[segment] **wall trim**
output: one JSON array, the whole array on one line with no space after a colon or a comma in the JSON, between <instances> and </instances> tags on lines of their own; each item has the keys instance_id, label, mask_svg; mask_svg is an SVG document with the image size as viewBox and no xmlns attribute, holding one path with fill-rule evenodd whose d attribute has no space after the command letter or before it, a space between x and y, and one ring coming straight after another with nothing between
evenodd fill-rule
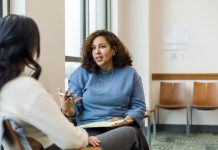
<instances>
[{"instance_id":1,"label":"wall trim","mask_svg":"<svg viewBox=\"0 0 218 150\"><path fill-rule=\"evenodd\" d=\"M217 80L218 78L218 73L153 73L152 76L152 80Z\"/></svg>"},{"instance_id":2,"label":"wall trim","mask_svg":"<svg viewBox=\"0 0 218 150\"><path fill-rule=\"evenodd\" d=\"M157 132L160 131L166 131L181 132L186 132L186 125L176 124L157 124L156 126ZM190 125L190 133L195 132L214 132L218 133L218 126L216 125Z\"/></svg>"}]
</instances>

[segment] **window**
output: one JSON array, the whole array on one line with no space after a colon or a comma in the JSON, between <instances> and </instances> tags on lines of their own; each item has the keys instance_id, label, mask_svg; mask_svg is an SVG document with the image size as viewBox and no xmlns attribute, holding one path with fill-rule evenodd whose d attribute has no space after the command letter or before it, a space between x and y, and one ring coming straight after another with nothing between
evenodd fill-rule
<instances>
[{"instance_id":1,"label":"window","mask_svg":"<svg viewBox=\"0 0 218 150\"><path fill-rule=\"evenodd\" d=\"M0 17L7 16L5 15L9 14L9 8L10 2L9 4L10 0L0 0Z\"/></svg>"},{"instance_id":2,"label":"window","mask_svg":"<svg viewBox=\"0 0 218 150\"><path fill-rule=\"evenodd\" d=\"M110 23L109 25L110 19L110 0L65 0L65 87L67 90L67 79L70 74L77 68L80 66L81 59L82 59L80 54L81 52L81 48L84 40L86 36L98 29L105 29L110 30Z\"/></svg>"}]
</instances>

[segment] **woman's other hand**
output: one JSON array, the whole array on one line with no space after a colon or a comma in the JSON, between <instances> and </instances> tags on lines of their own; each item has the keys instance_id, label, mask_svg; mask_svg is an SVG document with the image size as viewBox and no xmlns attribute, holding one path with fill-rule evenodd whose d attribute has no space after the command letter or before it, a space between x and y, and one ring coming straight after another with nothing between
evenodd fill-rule
<instances>
[{"instance_id":1,"label":"woman's other hand","mask_svg":"<svg viewBox=\"0 0 218 150\"><path fill-rule=\"evenodd\" d=\"M93 136L89 136L88 138L88 142L90 145L95 147L96 146L100 146L100 142L101 143L99 139L97 138L99 137Z\"/></svg>"},{"instance_id":2,"label":"woman's other hand","mask_svg":"<svg viewBox=\"0 0 218 150\"><path fill-rule=\"evenodd\" d=\"M126 116L124 119L126 123L124 124L128 125L132 124L134 121L134 119L130 116Z\"/></svg>"},{"instance_id":3,"label":"woman's other hand","mask_svg":"<svg viewBox=\"0 0 218 150\"><path fill-rule=\"evenodd\" d=\"M111 118L107 120L109 121L107 122L112 122L117 121L122 119L124 118Z\"/></svg>"}]
</instances>

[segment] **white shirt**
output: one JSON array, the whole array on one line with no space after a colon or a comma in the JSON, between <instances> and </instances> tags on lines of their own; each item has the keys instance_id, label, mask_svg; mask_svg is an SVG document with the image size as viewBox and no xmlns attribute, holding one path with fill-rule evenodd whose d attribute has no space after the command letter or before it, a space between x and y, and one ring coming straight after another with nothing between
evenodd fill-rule
<instances>
[{"instance_id":1,"label":"white shirt","mask_svg":"<svg viewBox=\"0 0 218 150\"><path fill-rule=\"evenodd\" d=\"M0 114L6 115L8 118L12 119L19 125L23 127L26 136L31 137L43 144L44 148L49 146L54 143L58 146L63 149L70 149L82 147L88 145L88 136L85 130L75 126L65 118L57 104L55 102L53 98L46 90L41 83L33 78L26 76L19 76L5 84L0 91Z\"/></svg>"}]
</instances>

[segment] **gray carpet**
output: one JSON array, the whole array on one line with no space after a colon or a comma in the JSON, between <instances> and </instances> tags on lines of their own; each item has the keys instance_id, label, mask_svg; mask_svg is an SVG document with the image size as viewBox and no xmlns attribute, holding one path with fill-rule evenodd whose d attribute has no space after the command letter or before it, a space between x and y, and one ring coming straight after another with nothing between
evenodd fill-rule
<instances>
[{"instance_id":1,"label":"gray carpet","mask_svg":"<svg viewBox=\"0 0 218 150\"><path fill-rule=\"evenodd\" d=\"M156 139L154 141L152 138L152 143L151 150L218 150L218 133L192 133L188 136L184 133L162 132L158 132L156 135Z\"/></svg>"}]
</instances>

